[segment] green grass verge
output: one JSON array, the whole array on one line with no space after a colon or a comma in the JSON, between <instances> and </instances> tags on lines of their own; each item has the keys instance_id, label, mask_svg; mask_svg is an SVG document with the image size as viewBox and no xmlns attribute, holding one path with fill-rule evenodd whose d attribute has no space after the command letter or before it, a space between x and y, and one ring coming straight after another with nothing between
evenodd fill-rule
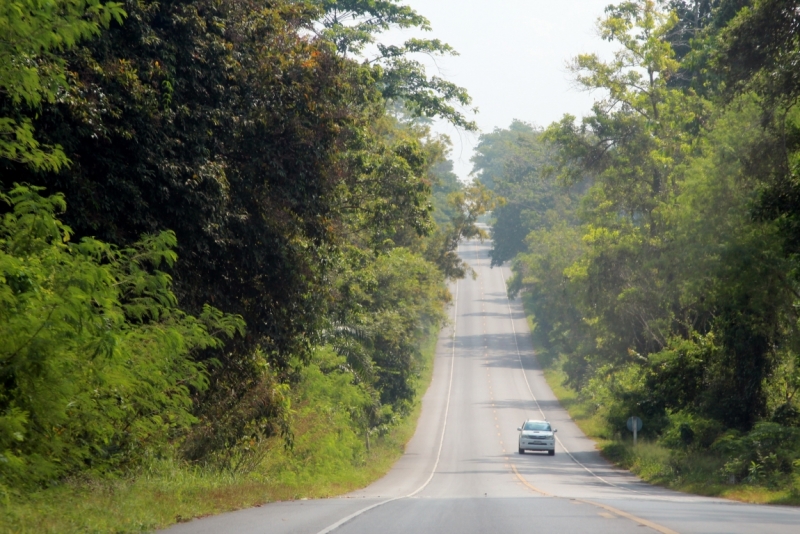
<instances>
[{"instance_id":1,"label":"green grass verge","mask_svg":"<svg viewBox=\"0 0 800 534\"><path fill-rule=\"evenodd\" d=\"M300 414L296 422L294 451L286 451L279 439L273 441L265 458L258 468L247 474L240 475L167 461L156 461L134 475L116 480L98 479L73 480L58 486L23 496L0 495L0 533L122 533L147 532L191 519L278 501L336 496L365 486L383 476L403 453L406 444L413 435L421 410L421 398L431 381L438 332L432 331L421 346L423 359L416 385L418 394L410 413L383 436L373 439L369 451L356 446L357 462L345 454L344 461L330 461L330 454L319 452L312 445L319 437L313 430L328 427L314 424L318 412L312 408L303 413L302 406L296 408ZM337 447L336 437L328 435L331 447Z\"/></svg>"}]
</instances>

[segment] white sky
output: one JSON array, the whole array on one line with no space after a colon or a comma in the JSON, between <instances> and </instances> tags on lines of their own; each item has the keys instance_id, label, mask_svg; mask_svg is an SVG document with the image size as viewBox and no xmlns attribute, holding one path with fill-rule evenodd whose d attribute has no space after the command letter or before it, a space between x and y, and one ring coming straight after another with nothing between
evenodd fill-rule
<instances>
[{"instance_id":1,"label":"white sky","mask_svg":"<svg viewBox=\"0 0 800 534\"><path fill-rule=\"evenodd\" d=\"M383 42L399 42L410 36L438 38L454 47L461 56L450 58L440 58L428 68L429 74L437 74L467 89L480 112L474 117L482 132L490 132L496 127L507 128L515 118L540 126L546 126L567 113L581 117L589 112L594 98L592 94L576 89L565 66L566 62L580 53L595 52L604 57L610 56L612 45L600 39L596 29L596 22L606 6L616 0L406 0L402 2L430 20L433 32L392 32L381 37ZM466 179L471 169L470 157L479 135L459 131L447 124L437 124L435 129L450 136L454 144L452 155L456 172L461 179Z\"/></svg>"}]
</instances>

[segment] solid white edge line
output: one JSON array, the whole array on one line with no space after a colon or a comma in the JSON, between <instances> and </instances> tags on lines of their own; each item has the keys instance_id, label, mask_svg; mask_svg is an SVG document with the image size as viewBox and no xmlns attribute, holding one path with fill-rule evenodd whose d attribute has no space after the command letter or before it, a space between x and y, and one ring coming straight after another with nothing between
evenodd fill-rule
<instances>
[{"instance_id":1,"label":"solid white edge line","mask_svg":"<svg viewBox=\"0 0 800 534\"><path fill-rule=\"evenodd\" d=\"M452 343L451 356L451 364L446 405L444 416L444 421L435 463L430 475L423 485L413 492L405 497L412 497L424 489L431 481L438 467L446 431L449 411L454 370L455 356L457 319L458 309L458 292L459 288L458 281L456 281L456 295L454 305L454 317Z\"/></svg>"},{"instance_id":2,"label":"solid white edge line","mask_svg":"<svg viewBox=\"0 0 800 534\"><path fill-rule=\"evenodd\" d=\"M518 358L523 377L529 392L535 403L538 410L546 421L547 419L538 402L538 400L533 393L521 358L521 354L518 343L516 330L514 324L513 313L510 306L510 299L508 295L507 284L503 271L503 267L499 266L500 273L506 288L505 294L507 301L507 305ZM556 434L555 439L563 450L573 461L584 469L591 475L606 484L619 489L636 493L643 494L643 492L621 486L608 481L595 473L585 465L576 459L568 449L564 445Z\"/></svg>"},{"instance_id":3,"label":"solid white edge line","mask_svg":"<svg viewBox=\"0 0 800 534\"><path fill-rule=\"evenodd\" d=\"M412 497L423 490L431 481L438 467L442 450L447 424L451 395L455 358L456 332L458 312L458 294L459 288L458 281L456 281L456 293L454 301L454 313L450 372L446 405L444 415L444 421L435 463L428 479L418 488L413 492L409 494L388 499L371 505L355 512L318 532L318 534L328 534L353 519L373 509L394 501Z\"/></svg>"}]
</instances>

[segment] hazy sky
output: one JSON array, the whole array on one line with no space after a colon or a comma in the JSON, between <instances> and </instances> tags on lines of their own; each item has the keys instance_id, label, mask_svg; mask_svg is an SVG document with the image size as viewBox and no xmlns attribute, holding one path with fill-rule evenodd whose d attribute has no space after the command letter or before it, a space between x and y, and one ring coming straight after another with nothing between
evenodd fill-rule
<instances>
[{"instance_id":1,"label":"hazy sky","mask_svg":"<svg viewBox=\"0 0 800 534\"><path fill-rule=\"evenodd\" d=\"M491 132L495 127L505 128L516 118L536 125L545 126L569 113L580 117L590 111L593 95L576 89L564 64L579 53L594 52L606 57L613 48L610 44L601 40L596 32L596 21L611 0L404 0L409 5L431 21L433 32L392 33L381 40L396 42L413 35L442 39L461 53L458 57L437 59L436 65L429 66L429 74L437 74L468 89L479 112L474 118L483 132ZM454 144L452 156L459 176L465 180L471 169L470 157L478 135L457 131L449 125L437 125L436 129L450 136Z\"/></svg>"}]
</instances>

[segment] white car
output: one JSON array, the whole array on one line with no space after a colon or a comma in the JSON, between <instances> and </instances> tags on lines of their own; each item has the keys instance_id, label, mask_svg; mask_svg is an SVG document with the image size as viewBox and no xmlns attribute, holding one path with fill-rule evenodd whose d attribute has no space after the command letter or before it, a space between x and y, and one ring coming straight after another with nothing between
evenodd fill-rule
<instances>
[{"instance_id":1,"label":"white car","mask_svg":"<svg viewBox=\"0 0 800 534\"><path fill-rule=\"evenodd\" d=\"M549 422L540 420L527 420L517 430L520 432L519 437L519 454L524 454L526 450L537 451L547 451L550 456L555 455L555 438L554 434L557 430L552 428Z\"/></svg>"}]
</instances>

